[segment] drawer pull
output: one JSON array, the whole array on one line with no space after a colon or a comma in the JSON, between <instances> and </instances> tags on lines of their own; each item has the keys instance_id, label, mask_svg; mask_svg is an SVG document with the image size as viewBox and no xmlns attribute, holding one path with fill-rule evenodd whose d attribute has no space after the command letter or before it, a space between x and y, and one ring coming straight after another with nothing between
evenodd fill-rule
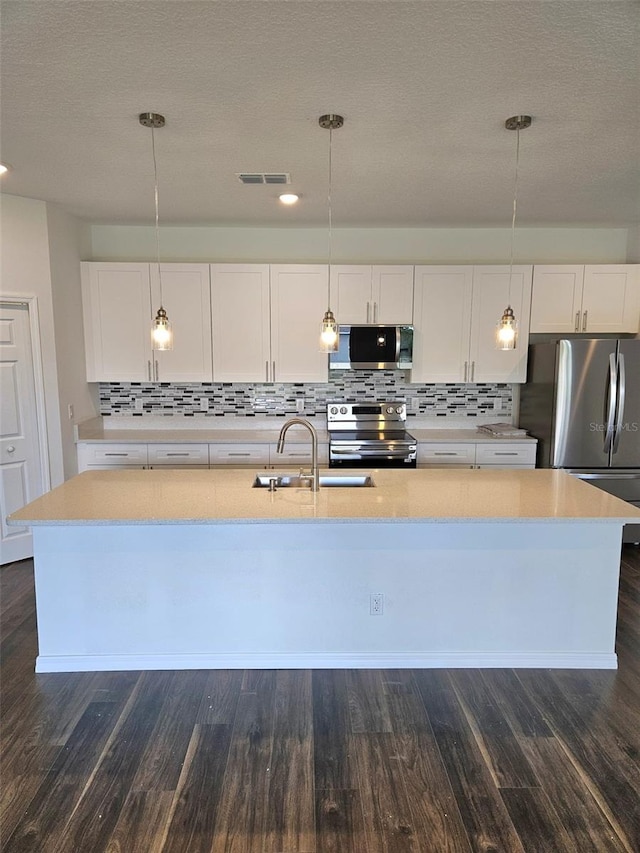
<instances>
[{"instance_id":1,"label":"drawer pull","mask_svg":"<svg viewBox=\"0 0 640 853\"><path fill-rule=\"evenodd\" d=\"M456 452L449 452L435 451L433 456L456 456L461 455Z\"/></svg>"},{"instance_id":2,"label":"drawer pull","mask_svg":"<svg viewBox=\"0 0 640 853\"><path fill-rule=\"evenodd\" d=\"M127 457L130 455L127 453L123 452L119 453L115 452L105 452L104 456L117 457Z\"/></svg>"},{"instance_id":3,"label":"drawer pull","mask_svg":"<svg viewBox=\"0 0 640 853\"><path fill-rule=\"evenodd\" d=\"M228 456L232 456L247 457L251 455L250 453L235 452L231 452L226 455Z\"/></svg>"},{"instance_id":4,"label":"drawer pull","mask_svg":"<svg viewBox=\"0 0 640 853\"><path fill-rule=\"evenodd\" d=\"M515 456L519 455L518 452L508 452L494 451L493 455L498 456Z\"/></svg>"},{"instance_id":5,"label":"drawer pull","mask_svg":"<svg viewBox=\"0 0 640 853\"><path fill-rule=\"evenodd\" d=\"M187 457L191 455L187 452L170 452L165 455L168 457Z\"/></svg>"}]
</instances>

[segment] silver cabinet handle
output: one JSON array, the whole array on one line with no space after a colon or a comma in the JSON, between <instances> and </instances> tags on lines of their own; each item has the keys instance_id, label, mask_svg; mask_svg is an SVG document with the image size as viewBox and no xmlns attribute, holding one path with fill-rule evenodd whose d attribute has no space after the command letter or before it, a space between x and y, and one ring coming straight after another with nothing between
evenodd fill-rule
<instances>
[{"instance_id":1,"label":"silver cabinet handle","mask_svg":"<svg viewBox=\"0 0 640 853\"><path fill-rule=\"evenodd\" d=\"M435 451L433 456L458 456L459 454L455 452L449 452Z\"/></svg>"},{"instance_id":2,"label":"silver cabinet handle","mask_svg":"<svg viewBox=\"0 0 640 853\"><path fill-rule=\"evenodd\" d=\"M268 359L265 363L265 381L269 383L269 364Z\"/></svg>"},{"instance_id":3,"label":"silver cabinet handle","mask_svg":"<svg viewBox=\"0 0 640 853\"><path fill-rule=\"evenodd\" d=\"M112 457L128 457L129 455L128 453L124 452L105 452L105 456Z\"/></svg>"},{"instance_id":4,"label":"silver cabinet handle","mask_svg":"<svg viewBox=\"0 0 640 853\"><path fill-rule=\"evenodd\" d=\"M466 360L464 363L464 382L467 382L468 370L468 363Z\"/></svg>"},{"instance_id":5,"label":"silver cabinet handle","mask_svg":"<svg viewBox=\"0 0 640 853\"><path fill-rule=\"evenodd\" d=\"M519 452L510 452L494 451L494 456L517 456Z\"/></svg>"},{"instance_id":6,"label":"silver cabinet handle","mask_svg":"<svg viewBox=\"0 0 640 853\"><path fill-rule=\"evenodd\" d=\"M249 457L251 453L245 452L230 452L226 454L229 457Z\"/></svg>"},{"instance_id":7,"label":"silver cabinet handle","mask_svg":"<svg viewBox=\"0 0 640 853\"><path fill-rule=\"evenodd\" d=\"M377 302L374 301L373 306L373 324L377 323L377 319L378 309Z\"/></svg>"},{"instance_id":8,"label":"silver cabinet handle","mask_svg":"<svg viewBox=\"0 0 640 853\"><path fill-rule=\"evenodd\" d=\"M475 369L475 361L471 361L470 376L470 381L472 382L474 381Z\"/></svg>"},{"instance_id":9,"label":"silver cabinet handle","mask_svg":"<svg viewBox=\"0 0 640 853\"><path fill-rule=\"evenodd\" d=\"M575 332L579 332L580 330L580 311L578 311L577 313L576 311L575 328Z\"/></svg>"},{"instance_id":10,"label":"silver cabinet handle","mask_svg":"<svg viewBox=\"0 0 640 853\"><path fill-rule=\"evenodd\" d=\"M275 382L276 380L276 363L274 360L272 363L272 381Z\"/></svg>"},{"instance_id":11,"label":"silver cabinet handle","mask_svg":"<svg viewBox=\"0 0 640 853\"><path fill-rule=\"evenodd\" d=\"M189 457L191 453L185 452L170 452L165 455L168 457Z\"/></svg>"},{"instance_id":12,"label":"silver cabinet handle","mask_svg":"<svg viewBox=\"0 0 640 853\"><path fill-rule=\"evenodd\" d=\"M370 305L369 301L367 301L366 314L366 323L369 324L370 322Z\"/></svg>"},{"instance_id":13,"label":"silver cabinet handle","mask_svg":"<svg viewBox=\"0 0 640 853\"><path fill-rule=\"evenodd\" d=\"M151 360L148 360L148 381L151 382L152 380L152 373Z\"/></svg>"},{"instance_id":14,"label":"silver cabinet handle","mask_svg":"<svg viewBox=\"0 0 640 853\"><path fill-rule=\"evenodd\" d=\"M159 380L159 367L158 360L155 360L155 381L158 382Z\"/></svg>"},{"instance_id":15,"label":"silver cabinet handle","mask_svg":"<svg viewBox=\"0 0 640 853\"><path fill-rule=\"evenodd\" d=\"M588 311L584 311L583 315L583 319L582 330L583 332L587 330L587 321Z\"/></svg>"},{"instance_id":16,"label":"silver cabinet handle","mask_svg":"<svg viewBox=\"0 0 640 853\"><path fill-rule=\"evenodd\" d=\"M6 448L7 453L11 453L15 452L15 446L13 446L11 445Z\"/></svg>"}]
</instances>

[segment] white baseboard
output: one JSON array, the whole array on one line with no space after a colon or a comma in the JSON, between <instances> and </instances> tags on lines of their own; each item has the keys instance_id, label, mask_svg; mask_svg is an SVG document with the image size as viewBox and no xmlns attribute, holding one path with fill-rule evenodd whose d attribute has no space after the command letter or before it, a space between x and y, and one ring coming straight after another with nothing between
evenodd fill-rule
<instances>
[{"instance_id":1,"label":"white baseboard","mask_svg":"<svg viewBox=\"0 0 640 853\"><path fill-rule=\"evenodd\" d=\"M617 669L617 657L615 653L459 653L244 653L220 654L39 656L36 661L36 673L64 672L217 669L336 669L451 668L516 668L565 669Z\"/></svg>"}]
</instances>

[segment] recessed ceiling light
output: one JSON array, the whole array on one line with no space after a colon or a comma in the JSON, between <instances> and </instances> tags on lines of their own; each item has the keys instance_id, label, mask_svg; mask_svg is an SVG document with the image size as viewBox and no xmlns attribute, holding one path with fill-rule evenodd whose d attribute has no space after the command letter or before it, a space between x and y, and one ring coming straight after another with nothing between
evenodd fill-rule
<instances>
[{"instance_id":1,"label":"recessed ceiling light","mask_svg":"<svg viewBox=\"0 0 640 853\"><path fill-rule=\"evenodd\" d=\"M0 163L0 175L2 175L9 171L9 166L3 163Z\"/></svg>"},{"instance_id":2,"label":"recessed ceiling light","mask_svg":"<svg viewBox=\"0 0 640 853\"><path fill-rule=\"evenodd\" d=\"M296 194L290 193L280 194L279 198L280 202L286 205L293 205L299 200L299 196Z\"/></svg>"}]
</instances>

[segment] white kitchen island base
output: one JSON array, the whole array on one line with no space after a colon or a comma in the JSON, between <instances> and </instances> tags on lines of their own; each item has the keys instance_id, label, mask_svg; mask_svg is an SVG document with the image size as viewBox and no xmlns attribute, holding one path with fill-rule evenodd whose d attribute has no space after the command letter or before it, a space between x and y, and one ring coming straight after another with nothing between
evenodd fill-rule
<instances>
[{"instance_id":1,"label":"white kitchen island base","mask_svg":"<svg viewBox=\"0 0 640 853\"><path fill-rule=\"evenodd\" d=\"M621 524L573 520L444 522L436 520L383 522L341 521L266 523L244 521L210 524L93 524L33 526L39 651L37 672L211 668L331 668L470 667L614 668ZM383 615L370 615L370 595L383 594Z\"/></svg>"}]
</instances>

